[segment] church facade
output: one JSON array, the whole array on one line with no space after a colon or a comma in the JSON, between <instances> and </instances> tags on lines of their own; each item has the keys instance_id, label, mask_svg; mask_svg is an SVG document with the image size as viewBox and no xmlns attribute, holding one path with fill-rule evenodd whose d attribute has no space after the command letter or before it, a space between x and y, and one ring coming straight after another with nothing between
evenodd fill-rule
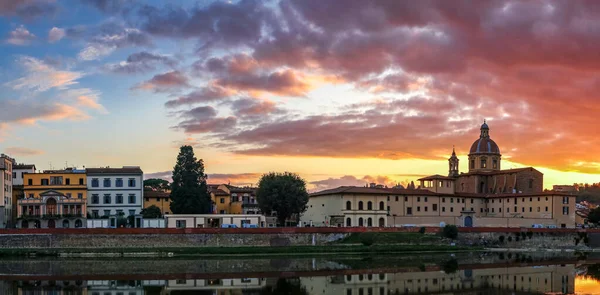
<instances>
[{"instance_id":1,"label":"church facade","mask_svg":"<svg viewBox=\"0 0 600 295\"><path fill-rule=\"evenodd\" d=\"M419 189L368 187L351 187L345 186L311 194L306 211L301 217L301 223L316 226L343 226L347 227L360 226L439 226L445 224L470 227L530 227L571 228L575 227L575 196L559 192L543 191L543 174L532 167L502 170L502 156L498 145L491 139L489 126L485 121L480 130L480 136L471 146L468 157L468 172L460 172L458 158L454 149L451 156L448 160L449 170L447 175L433 175L419 179L420 185Z\"/></svg>"}]
</instances>

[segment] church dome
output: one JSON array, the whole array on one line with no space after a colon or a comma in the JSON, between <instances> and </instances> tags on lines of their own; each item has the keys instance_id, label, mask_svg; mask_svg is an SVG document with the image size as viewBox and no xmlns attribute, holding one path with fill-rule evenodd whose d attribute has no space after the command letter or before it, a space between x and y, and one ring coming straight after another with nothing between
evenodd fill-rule
<instances>
[{"instance_id":1,"label":"church dome","mask_svg":"<svg viewBox=\"0 0 600 295\"><path fill-rule=\"evenodd\" d=\"M490 138L489 133L489 128L485 120L480 129L481 133L480 138L475 141L472 145L470 150L470 154L501 154L498 145Z\"/></svg>"}]
</instances>

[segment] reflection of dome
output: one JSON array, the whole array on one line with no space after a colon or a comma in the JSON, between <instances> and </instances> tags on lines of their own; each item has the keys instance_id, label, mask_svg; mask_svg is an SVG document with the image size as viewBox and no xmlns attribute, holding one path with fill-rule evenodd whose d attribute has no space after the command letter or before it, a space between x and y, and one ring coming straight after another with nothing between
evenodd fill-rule
<instances>
[{"instance_id":1,"label":"reflection of dome","mask_svg":"<svg viewBox=\"0 0 600 295\"><path fill-rule=\"evenodd\" d=\"M485 120L481 127L481 133L480 138L475 141L472 145L470 150L470 154L501 154L498 145L490 138L489 133L489 128Z\"/></svg>"}]
</instances>

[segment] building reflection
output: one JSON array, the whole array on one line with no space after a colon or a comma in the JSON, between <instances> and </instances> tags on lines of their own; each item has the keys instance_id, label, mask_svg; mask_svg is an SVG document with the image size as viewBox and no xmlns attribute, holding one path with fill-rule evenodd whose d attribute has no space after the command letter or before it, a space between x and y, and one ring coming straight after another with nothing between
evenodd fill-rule
<instances>
[{"instance_id":1,"label":"building reflection","mask_svg":"<svg viewBox=\"0 0 600 295\"><path fill-rule=\"evenodd\" d=\"M576 267L572 265L564 265L507 267L480 269L432 270L391 273L361 273L357 271L351 274L344 273L340 275L303 277L294 279L256 278L151 280L101 280L67 281L34 280L20 281L1 281L0 286L1 294L36 295L168 295L191 294L232 295L297 294L318 295L327 294L363 295L430 294L545 294L549 293L570 294L577 292L593 294L576 288L578 281L587 286L595 285L600 295L599 284L595 281L576 276ZM592 286L586 290L594 290Z\"/></svg>"}]
</instances>

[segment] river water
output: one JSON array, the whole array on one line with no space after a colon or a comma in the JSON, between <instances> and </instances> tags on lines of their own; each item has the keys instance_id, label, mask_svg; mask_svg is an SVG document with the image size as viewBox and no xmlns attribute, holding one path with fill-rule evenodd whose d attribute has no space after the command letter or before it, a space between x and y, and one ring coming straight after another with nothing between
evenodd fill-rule
<instances>
[{"instance_id":1,"label":"river water","mask_svg":"<svg viewBox=\"0 0 600 295\"><path fill-rule=\"evenodd\" d=\"M267 258L234 256L201 258L96 258L8 259L0 260L0 294L39 295L45 294L60 295L176 295L199 294L231 295L236 294L262 294L315 295L330 294L353 295L440 294L600 294L600 256L528 253L465 253L461 254L419 255L402 255L307 257L298 258L286 257Z\"/></svg>"}]
</instances>

